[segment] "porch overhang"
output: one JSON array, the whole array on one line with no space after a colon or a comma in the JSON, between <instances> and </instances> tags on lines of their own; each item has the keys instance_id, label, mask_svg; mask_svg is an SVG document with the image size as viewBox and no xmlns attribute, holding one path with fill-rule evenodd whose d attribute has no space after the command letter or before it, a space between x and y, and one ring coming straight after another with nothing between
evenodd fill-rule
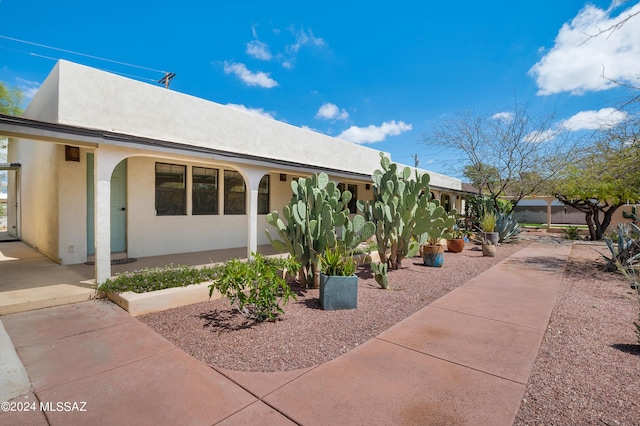
<instances>
[{"instance_id":1,"label":"porch overhang","mask_svg":"<svg viewBox=\"0 0 640 426\"><path fill-rule=\"evenodd\" d=\"M103 145L149 150L168 154L185 155L185 154L207 159L240 163L263 167L276 168L287 172L300 173L324 172L337 177L356 179L370 179L370 175L287 161L275 158L268 158L248 154L231 152L171 141L147 138L138 136L62 124L46 122L27 118L0 114L0 136L63 144L71 144L84 147L96 147Z\"/></svg>"}]
</instances>

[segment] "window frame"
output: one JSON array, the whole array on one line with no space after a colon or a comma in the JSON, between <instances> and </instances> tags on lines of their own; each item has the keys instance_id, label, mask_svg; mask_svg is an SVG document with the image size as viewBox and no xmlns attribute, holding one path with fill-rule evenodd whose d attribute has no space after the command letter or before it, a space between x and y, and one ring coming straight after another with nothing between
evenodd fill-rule
<instances>
[{"instance_id":1,"label":"window frame","mask_svg":"<svg viewBox=\"0 0 640 426\"><path fill-rule=\"evenodd\" d=\"M246 184L242 175L238 171L225 169L224 172L224 192L223 196L224 205L223 210L225 215L246 215ZM231 210L231 206L240 205L237 201L232 202L229 198L233 195L243 198L241 203L242 207L241 211L237 210ZM238 177L242 182L243 191L235 191L231 192L231 187L238 183Z\"/></svg>"},{"instance_id":2,"label":"window frame","mask_svg":"<svg viewBox=\"0 0 640 426\"><path fill-rule=\"evenodd\" d=\"M358 194L357 196L358 189L358 185L350 183L338 183L338 189L342 192L346 190L352 193L352 197L347 206L351 215L357 213L357 206Z\"/></svg>"},{"instance_id":3,"label":"window frame","mask_svg":"<svg viewBox=\"0 0 640 426\"><path fill-rule=\"evenodd\" d=\"M187 214L186 208L187 182L187 169L186 165L175 164L159 162L155 162L155 212L156 216L183 216ZM168 176L182 176L181 179L172 182L182 186L173 188L160 186L166 183L172 183L171 180L166 180L159 185L159 172L162 173L162 170L159 171L159 166L168 166L168 171L164 173ZM174 172L174 169L181 169L182 173ZM171 203L168 205L160 206L159 203ZM181 202L175 203L176 199Z\"/></svg>"},{"instance_id":4,"label":"window frame","mask_svg":"<svg viewBox=\"0 0 640 426\"><path fill-rule=\"evenodd\" d=\"M191 202L192 208L192 215L196 216L211 215L218 215L219 193L219 169L199 166L192 166L192 179L191 188L192 198ZM206 178L210 176L214 177L212 183L202 182L196 182L197 178ZM213 197L213 201L210 206L204 199L204 202L200 199L208 197L206 196ZM198 188L198 185L212 185L214 189ZM197 168L203 171L201 172L196 172ZM213 172L212 174L208 174L207 172Z\"/></svg>"}]
</instances>

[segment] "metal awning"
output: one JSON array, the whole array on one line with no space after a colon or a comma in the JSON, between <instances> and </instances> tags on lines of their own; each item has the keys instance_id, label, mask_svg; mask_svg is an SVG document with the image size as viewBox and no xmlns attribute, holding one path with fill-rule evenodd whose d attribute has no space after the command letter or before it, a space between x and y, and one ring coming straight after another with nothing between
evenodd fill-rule
<instances>
[{"instance_id":1,"label":"metal awning","mask_svg":"<svg viewBox=\"0 0 640 426\"><path fill-rule=\"evenodd\" d=\"M0 171L11 170L18 170L21 168L21 164L19 163L0 163Z\"/></svg>"}]
</instances>

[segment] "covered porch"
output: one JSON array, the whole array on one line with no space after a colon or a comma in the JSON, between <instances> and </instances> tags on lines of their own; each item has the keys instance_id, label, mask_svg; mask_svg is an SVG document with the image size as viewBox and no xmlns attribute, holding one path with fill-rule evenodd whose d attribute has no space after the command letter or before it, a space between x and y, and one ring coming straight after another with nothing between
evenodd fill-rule
<instances>
[{"instance_id":1,"label":"covered porch","mask_svg":"<svg viewBox=\"0 0 640 426\"><path fill-rule=\"evenodd\" d=\"M93 299L96 295L94 266L86 264L64 265L58 264L21 241L0 242L0 315L80 302ZM187 265L192 266L209 265L235 258L246 258L247 248L237 248L145 257L139 258L133 263L110 265L113 275L129 271L171 265ZM277 254L270 245L261 245L256 250L265 255Z\"/></svg>"}]
</instances>

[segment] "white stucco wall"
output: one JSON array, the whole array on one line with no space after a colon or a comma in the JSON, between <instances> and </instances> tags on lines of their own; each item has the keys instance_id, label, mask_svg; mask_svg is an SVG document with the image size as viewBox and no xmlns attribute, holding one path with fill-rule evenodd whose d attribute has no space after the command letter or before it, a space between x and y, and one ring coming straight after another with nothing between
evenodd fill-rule
<instances>
[{"instance_id":1,"label":"white stucco wall","mask_svg":"<svg viewBox=\"0 0 640 426\"><path fill-rule=\"evenodd\" d=\"M54 123L58 122L59 80L59 67L56 65L49 74L29 103L22 115L24 117Z\"/></svg>"},{"instance_id":2,"label":"white stucco wall","mask_svg":"<svg viewBox=\"0 0 640 426\"><path fill-rule=\"evenodd\" d=\"M21 163L19 188L21 192L19 209L20 221L20 237L25 242L56 261L60 261L58 254L58 220L59 216L58 189L57 151L58 145L17 139L9 139L8 161ZM15 173L11 173L9 178L13 181ZM9 223L10 227L16 223ZM16 200L13 194L12 201ZM10 182L11 188L14 183Z\"/></svg>"},{"instance_id":3,"label":"white stucco wall","mask_svg":"<svg viewBox=\"0 0 640 426\"><path fill-rule=\"evenodd\" d=\"M58 145L13 138L9 138L8 161L12 163L20 163L22 167L18 173L9 173L9 188L20 190L20 194L12 193L10 201L14 207L19 200L18 212L12 209L9 225L12 235L16 235L20 226L19 237L25 242L56 261L60 261L58 253L59 234L58 227L59 211L57 158L58 160ZM59 75L57 66L51 72L22 115L26 117L49 122L57 122L58 80ZM21 182L15 182L18 177Z\"/></svg>"},{"instance_id":4,"label":"white stucco wall","mask_svg":"<svg viewBox=\"0 0 640 426\"><path fill-rule=\"evenodd\" d=\"M64 145L55 145L57 149L57 166L60 170L58 191L59 203L59 212L58 227L59 231L58 252L61 263L66 264L82 263L87 261L87 179L86 175L87 165L87 149L80 149L80 162L65 161Z\"/></svg>"},{"instance_id":5,"label":"white stucco wall","mask_svg":"<svg viewBox=\"0 0 640 426\"><path fill-rule=\"evenodd\" d=\"M247 154L334 169L369 174L379 166L379 151L212 102L198 98L65 61L60 61L57 65L59 73L59 102L58 121L61 123L172 141L202 147L208 147L241 154Z\"/></svg>"}]
</instances>

